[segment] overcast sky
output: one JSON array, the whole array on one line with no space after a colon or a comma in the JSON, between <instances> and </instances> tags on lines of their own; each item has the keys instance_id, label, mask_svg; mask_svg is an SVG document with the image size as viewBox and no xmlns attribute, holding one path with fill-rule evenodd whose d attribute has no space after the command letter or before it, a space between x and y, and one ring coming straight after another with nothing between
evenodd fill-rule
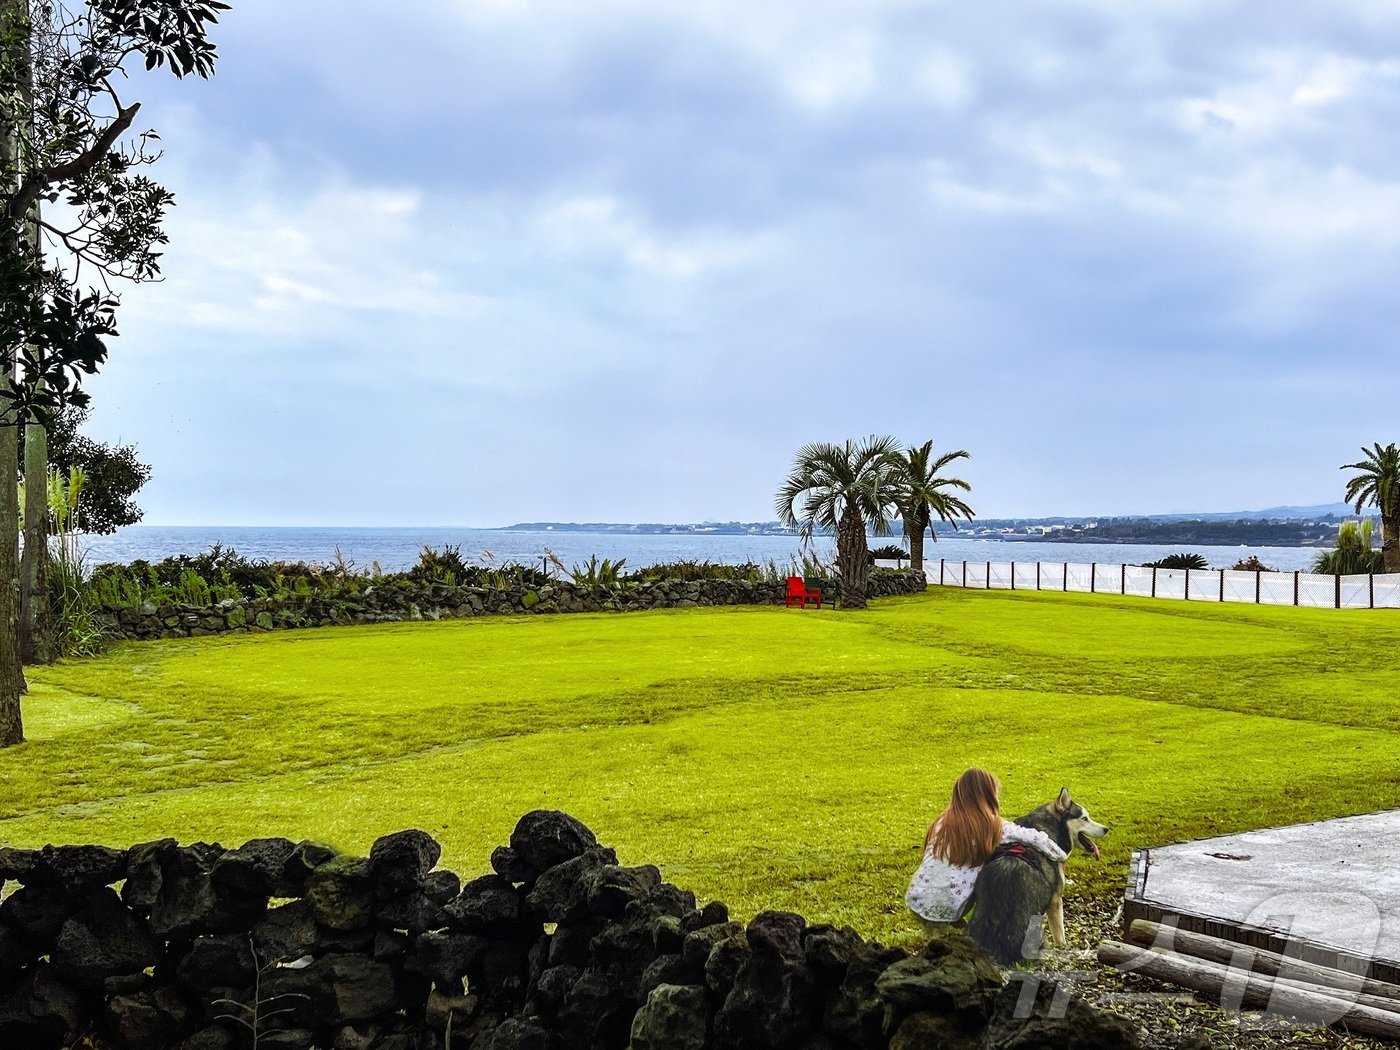
<instances>
[{"instance_id":1,"label":"overcast sky","mask_svg":"<svg viewBox=\"0 0 1400 1050\"><path fill-rule=\"evenodd\" d=\"M136 443L155 475L140 497L149 524L502 524L531 520L764 520L799 445L877 433L971 451L972 506L983 516L1224 510L1336 501L1362 443L1400 441L1400 139L1400 6L1366 0L1290 5L1173 0L937 3L890 0L400 0L377 11L340 0L235 0L217 32L220 60L212 82L137 75L127 95L147 101L137 124L158 129L167 153L153 173L176 193L163 283L127 290L109 364L94 382L93 436Z\"/></svg>"}]
</instances>

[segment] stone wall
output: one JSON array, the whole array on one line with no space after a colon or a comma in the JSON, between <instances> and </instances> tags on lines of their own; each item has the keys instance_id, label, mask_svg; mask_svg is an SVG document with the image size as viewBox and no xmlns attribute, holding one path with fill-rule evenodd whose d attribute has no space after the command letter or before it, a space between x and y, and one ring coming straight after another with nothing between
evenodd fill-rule
<instances>
[{"instance_id":1,"label":"stone wall","mask_svg":"<svg viewBox=\"0 0 1400 1050\"><path fill-rule=\"evenodd\" d=\"M75 1045L114 1050L310 1050L900 1050L922 1047L970 1048L1133 1047L1136 1039L1126 1025L1047 983L1027 996L1023 982L1004 983L999 969L960 933L937 939L916 956L864 940L851 929L808 924L797 914L765 911L744 927L717 901L698 908L694 895L664 882L653 866L623 867L587 828L561 812L529 812L491 858L492 873L466 882L435 867L441 847L425 832L410 830L380 838L363 859L311 844L261 838L234 849L164 840L120 850L96 845L0 850L0 885L11 891L0 905L0 1047L49 1050Z\"/></svg>"},{"instance_id":2,"label":"stone wall","mask_svg":"<svg viewBox=\"0 0 1400 1050\"><path fill-rule=\"evenodd\" d=\"M350 624L459 618L488 614L506 614L631 611L702 606L759 605L783 604L783 583L712 580L697 582L655 582L621 588L576 586L568 581L557 581L545 586L498 589L398 582L368 589L356 597L305 596L282 599L226 600L212 606L159 605L148 603L136 608L103 608L119 637L135 640ZM928 587L923 573L879 569L872 571L866 595L872 598L921 592Z\"/></svg>"}]
</instances>

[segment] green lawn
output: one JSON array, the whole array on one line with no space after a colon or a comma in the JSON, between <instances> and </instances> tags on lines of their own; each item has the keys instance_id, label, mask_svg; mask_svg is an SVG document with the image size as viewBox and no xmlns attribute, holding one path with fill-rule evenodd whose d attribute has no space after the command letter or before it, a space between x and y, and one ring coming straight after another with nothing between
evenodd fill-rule
<instances>
[{"instance_id":1,"label":"green lawn","mask_svg":"<svg viewBox=\"0 0 1400 1050\"><path fill-rule=\"evenodd\" d=\"M584 820L629 863L657 862L667 878L749 915L764 908L786 908L901 943L918 937L901 901L925 826L964 767L984 764L1004 779L1003 807L1011 816L1048 800L1063 783L1113 830L1101 864L1074 859L1075 893L1119 894L1131 850L1139 846L1400 805L1400 705L1394 685L1400 618L1393 613L1211 605L1100 596L935 590L917 597L883 600L861 613L765 608L481 619L122 645L106 657L33 670L25 707L30 743L0 753L0 845L98 841L121 845L168 835L234 844L261 834L317 839L359 852L387 830L419 826L443 841L446 866L474 875L527 808L563 808Z\"/></svg>"}]
</instances>

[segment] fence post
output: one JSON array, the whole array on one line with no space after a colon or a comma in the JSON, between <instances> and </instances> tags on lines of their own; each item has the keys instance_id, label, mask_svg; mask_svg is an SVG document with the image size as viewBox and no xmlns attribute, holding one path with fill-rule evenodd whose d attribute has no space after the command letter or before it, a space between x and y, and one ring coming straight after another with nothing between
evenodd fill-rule
<instances>
[{"instance_id":1,"label":"fence post","mask_svg":"<svg viewBox=\"0 0 1400 1050\"><path fill-rule=\"evenodd\" d=\"M987 561L985 566L986 572L986 589L992 589L992 584L990 568L991 562Z\"/></svg>"},{"instance_id":2,"label":"fence post","mask_svg":"<svg viewBox=\"0 0 1400 1050\"><path fill-rule=\"evenodd\" d=\"M965 559L962 564L962 588L967 588L967 563Z\"/></svg>"},{"instance_id":3,"label":"fence post","mask_svg":"<svg viewBox=\"0 0 1400 1050\"><path fill-rule=\"evenodd\" d=\"M1190 596L1189 592L1190 588L1190 568L1186 566L1185 570L1184 593L1184 599L1188 601L1190 600Z\"/></svg>"},{"instance_id":4,"label":"fence post","mask_svg":"<svg viewBox=\"0 0 1400 1050\"><path fill-rule=\"evenodd\" d=\"M1096 593L1096 569L1097 563L1093 562L1091 565L1091 584L1090 593Z\"/></svg>"},{"instance_id":5,"label":"fence post","mask_svg":"<svg viewBox=\"0 0 1400 1050\"><path fill-rule=\"evenodd\" d=\"M1067 592L1068 588L1067 586L1068 576L1068 563L1062 563L1063 569L1062 591Z\"/></svg>"},{"instance_id":6,"label":"fence post","mask_svg":"<svg viewBox=\"0 0 1400 1050\"><path fill-rule=\"evenodd\" d=\"M1157 593L1157 576L1158 570L1156 566L1152 566L1151 589L1151 597L1155 598Z\"/></svg>"},{"instance_id":7,"label":"fence post","mask_svg":"<svg viewBox=\"0 0 1400 1050\"><path fill-rule=\"evenodd\" d=\"M1037 560L1036 567L1036 590L1041 591L1041 563Z\"/></svg>"},{"instance_id":8,"label":"fence post","mask_svg":"<svg viewBox=\"0 0 1400 1050\"><path fill-rule=\"evenodd\" d=\"M1013 560L1010 564L1010 589L1014 591L1015 589L1015 570L1016 564Z\"/></svg>"},{"instance_id":9,"label":"fence post","mask_svg":"<svg viewBox=\"0 0 1400 1050\"><path fill-rule=\"evenodd\" d=\"M1374 609L1374 574L1368 574L1368 608Z\"/></svg>"},{"instance_id":10,"label":"fence post","mask_svg":"<svg viewBox=\"0 0 1400 1050\"><path fill-rule=\"evenodd\" d=\"M1224 572L1227 570L1221 569L1219 578L1220 587L1219 588L1219 600L1222 604L1225 600L1225 579Z\"/></svg>"},{"instance_id":11,"label":"fence post","mask_svg":"<svg viewBox=\"0 0 1400 1050\"><path fill-rule=\"evenodd\" d=\"M1261 604L1261 592L1262 570L1256 570L1255 604Z\"/></svg>"},{"instance_id":12,"label":"fence post","mask_svg":"<svg viewBox=\"0 0 1400 1050\"><path fill-rule=\"evenodd\" d=\"M1126 563L1120 564L1120 595L1126 595Z\"/></svg>"},{"instance_id":13,"label":"fence post","mask_svg":"<svg viewBox=\"0 0 1400 1050\"><path fill-rule=\"evenodd\" d=\"M1335 576L1334 595L1334 608L1341 609L1341 586L1342 578L1340 572Z\"/></svg>"},{"instance_id":14,"label":"fence post","mask_svg":"<svg viewBox=\"0 0 1400 1050\"><path fill-rule=\"evenodd\" d=\"M939 583L941 587L944 583L945 559L940 557L940 566Z\"/></svg>"},{"instance_id":15,"label":"fence post","mask_svg":"<svg viewBox=\"0 0 1400 1050\"><path fill-rule=\"evenodd\" d=\"M1295 570L1293 574L1294 578L1293 597L1293 604L1295 607L1299 605L1299 583L1300 571Z\"/></svg>"}]
</instances>

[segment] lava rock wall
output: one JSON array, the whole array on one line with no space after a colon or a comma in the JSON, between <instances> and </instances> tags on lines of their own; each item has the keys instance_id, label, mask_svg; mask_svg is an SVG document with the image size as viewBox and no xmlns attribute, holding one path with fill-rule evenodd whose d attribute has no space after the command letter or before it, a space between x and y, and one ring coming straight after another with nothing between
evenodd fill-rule
<instances>
[{"instance_id":1,"label":"lava rock wall","mask_svg":"<svg viewBox=\"0 0 1400 1050\"><path fill-rule=\"evenodd\" d=\"M558 811L533 811L491 857L492 872L466 882L436 867L441 847L423 831L405 830L377 840L366 859L280 838L257 839L233 849L165 840L129 847L51 846L35 851L0 847L0 1047L10 1050L54 1050L75 1045L114 1050L274 1050L803 1050L910 1050L917 1047L979 1048L1134 1047L1129 1028L1048 984L1029 997L961 934L935 940L917 956L864 940L851 929L807 924L799 915L769 911L742 926L719 901L699 907L693 894L665 882L654 866L625 867L582 823Z\"/></svg>"}]
</instances>

